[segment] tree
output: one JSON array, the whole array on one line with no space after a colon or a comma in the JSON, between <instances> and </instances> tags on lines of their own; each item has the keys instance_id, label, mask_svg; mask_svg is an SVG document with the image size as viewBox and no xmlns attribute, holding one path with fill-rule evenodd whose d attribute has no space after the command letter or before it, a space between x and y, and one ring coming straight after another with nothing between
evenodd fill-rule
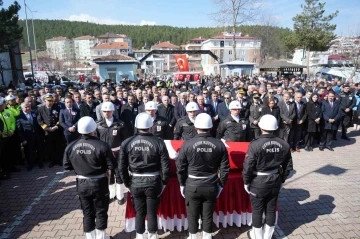
<instances>
[{"instance_id":1,"label":"tree","mask_svg":"<svg viewBox=\"0 0 360 239\"><path fill-rule=\"evenodd\" d=\"M6 9L1 7L0 14L0 52L8 51L8 49L13 47L21 40L22 36L22 29L18 24L18 22L19 18L18 13L21 8L17 1L16 1ZM4 5L2 0L0 0L0 1L0 6Z\"/></svg>"},{"instance_id":2,"label":"tree","mask_svg":"<svg viewBox=\"0 0 360 239\"><path fill-rule=\"evenodd\" d=\"M221 23L225 26L225 25L229 25L232 27L233 53L233 60L236 60L236 34L238 26L244 24L248 22L253 22L257 15L258 11L260 7L260 4L258 0L214 0L215 4L219 6L220 10L212 14L214 20Z\"/></svg>"},{"instance_id":3,"label":"tree","mask_svg":"<svg viewBox=\"0 0 360 239\"><path fill-rule=\"evenodd\" d=\"M338 11L335 12L326 16L324 15L325 11L324 9L325 3L320 3L319 0L305 0L305 5L301 5L302 12L293 18L295 35L298 40L298 47L305 47L307 54L307 63L308 75L309 73L309 51L324 51L328 50L330 42L335 39L336 35L335 36L334 32L336 28L336 24L329 23L338 15Z\"/></svg>"}]
</instances>

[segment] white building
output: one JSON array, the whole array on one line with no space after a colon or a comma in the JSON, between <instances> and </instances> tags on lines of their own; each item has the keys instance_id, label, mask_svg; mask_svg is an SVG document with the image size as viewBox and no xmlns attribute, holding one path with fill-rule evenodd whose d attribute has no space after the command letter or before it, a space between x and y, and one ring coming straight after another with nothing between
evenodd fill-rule
<instances>
[{"instance_id":1,"label":"white building","mask_svg":"<svg viewBox=\"0 0 360 239\"><path fill-rule=\"evenodd\" d=\"M94 47L97 42L97 40L96 38L92 36L86 35L87 36L83 36L75 38L73 40L74 47L76 59L79 60L90 60L91 58L91 48Z\"/></svg>"},{"instance_id":2,"label":"white building","mask_svg":"<svg viewBox=\"0 0 360 239\"><path fill-rule=\"evenodd\" d=\"M233 61L233 35L229 33L224 32L223 34L218 36L212 37L206 40L201 42L201 50L209 50L219 57L220 62L225 63ZM260 62L260 56L261 40L255 37L243 36L242 37L241 33L235 36L236 42L236 60L247 62L255 63L256 67ZM203 68L204 74L219 74L220 70L219 63L214 60L210 55L204 54L201 57L201 63Z\"/></svg>"},{"instance_id":3,"label":"white building","mask_svg":"<svg viewBox=\"0 0 360 239\"><path fill-rule=\"evenodd\" d=\"M162 57L165 59L164 66L164 70L170 72L174 72L178 71L177 63L176 62L173 55L159 55L158 57ZM151 47L151 50L176 50L180 49L180 47L171 43L168 41L166 42L162 42ZM154 57L157 57L156 54Z\"/></svg>"},{"instance_id":4,"label":"white building","mask_svg":"<svg viewBox=\"0 0 360 239\"><path fill-rule=\"evenodd\" d=\"M164 71L164 67L165 59L166 58L162 57L151 55L151 56L147 58L144 62L141 63L141 68L143 71L143 73L157 75L162 74ZM140 61L144 56L150 52L150 50L142 49L140 50L134 50L134 55L136 60Z\"/></svg>"},{"instance_id":5,"label":"white building","mask_svg":"<svg viewBox=\"0 0 360 239\"><path fill-rule=\"evenodd\" d=\"M315 67L321 65L327 65L328 63L328 58L330 54L327 52L318 52L310 51L309 54L309 66L311 67ZM307 59L306 50L304 49L295 49L295 51L293 55L293 58L292 63L305 66L307 65Z\"/></svg>"},{"instance_id":6,"label":"white building","mask_svg":"<svg viewBox=\"0 0 360 239\"><path fill-rule=\"evenodd\" d=\"M203 71L201 62L202 58L200 54L188 54L187 56L189 64L189 70L192 71ZM185 46L185 50L201 50L202 44L203 42L207 40L207 39L200 37L196 38L194 38L189 41Z\"/></svg>"},{"instance_id":7,"label":"white building","mask_svg":"<svg viewBox=\"0 0 360 239\"><path fill-rule=\"evenodd\" d=\"M71 56L73 53L73 42L69 39L65 37L59 36L61 37L56 37L49 39L45 40L46 44L46 47L48 56L54 59L63 60L68 60Z\"/></svg>"},{"instance_id":8,"label":"white building","mask_svg":"<svg viewBox=\"0 0 360 239\"><path fill-rule=\"evenodd\" d=\"M132 54L132 39L127 36L123 34L107 33L106 34L98 36L98 39L99 43L103 43L118 42L126 42L128 45L128 53L131 54Z\"/></svg>"},{"instance_id":9,"label":"white building","mask_svg":"<svg viewBox=\"0 0 360 239\"><path fill-rule=\"evenodd\" d=\"M330 42L329 54L337 54L354 53L354 51L358 51L358 50L360 47L360 39L356 37L339 37Z\"/></svg>"},{"instance_id":10,"label":"white building","mask_svg":"<svg viewBox=\"0 0 360 239\"><path fill-rule=\"evenodd\" d=\"M128 55L129 53L129 47L127 42L110 42L106 43L101 43L92 47L91 50L91 55L92 59L99 58L104 56L120 54L124 55Z\"/></svg>"}]
</instances>

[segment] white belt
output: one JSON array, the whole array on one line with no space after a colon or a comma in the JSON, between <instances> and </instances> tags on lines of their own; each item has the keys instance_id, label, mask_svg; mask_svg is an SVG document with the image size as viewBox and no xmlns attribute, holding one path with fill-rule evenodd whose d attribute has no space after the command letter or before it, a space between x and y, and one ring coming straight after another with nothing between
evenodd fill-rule
<instances>
[{"instance_id":1,"label":"white belt","mask_svg":"<svg viewBox=\"0 0 360 239\"><path fill-rule=\"evenodd\" d=\"M114 152L117 151L119 151L121 147L122 146L119 146L115 148L110 149Z\"/></svg>"},{"instance_id":2,"label":"white belt","mask_svg":"<svg viewBox=\"0 0 360 239\"><path fill-rule=\"evenodd\" d=\"M137 176L142 177L140 176L148 177L155 176L159 176L159 172L152 172L148 173L140 173L142 174L136 173L132 173L131 172L132 176Z\"/></svg>"},{"instance_id":3,"label":"white belt","mask_svg":"<svg viewBox=\"0 0 360 239\"><path fill-rule=\"evenodd\" d=\"M276 174L278 173L278 169L273 170L269 171L261 172L254 171L254 174L260 176L266 176Z\"/></svg>"},{"instance_id":4,"label":"white belt","mask_svg":"<svg viewBox=\"0 0 360 239\"><path fill-rule=\"evenodd\" d=\"M99 179L107 176L106 175L105 173L103 174L102 174L94 176L87 176L77 175L76 177L79 179Z\"/></svg>"},{"instance_id":5,"label":"white belt","mask_svg":"<svg viewBox=\"0 0 360 239\"><path fill-rule=\"evenodd\" d=\"M205 179L214 177L214 176L218 174L213 174L209 176L200 176L188 175L189 178L196 179Z\"/></svg>"}]
</instances>

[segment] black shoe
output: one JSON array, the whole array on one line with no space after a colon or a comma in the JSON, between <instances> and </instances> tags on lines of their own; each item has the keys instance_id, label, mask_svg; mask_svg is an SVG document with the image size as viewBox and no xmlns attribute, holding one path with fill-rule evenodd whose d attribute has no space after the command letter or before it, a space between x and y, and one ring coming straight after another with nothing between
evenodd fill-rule
<instances>
[{"instance_id":1,"label":"black shoe","mask_svg":"<svg viewBox=\"0 0 360 239\"><path fill-rule=\"evenodd\" d=\"M250 231L251 229L248 231L247 232L248 239L252 239L250 233Z\"/></svg>"},{"instance_id":2,"label":"black shoe","mask_svg":"<svg viewBox=\"0 0 360 239\"><path fill-rule=\"evenodd\" d=\"M27 171L31 171L33 168L33 166L28 166L27 169Z\"/></svg>"},{"instance_id":3,"label":"black shoe","mask_svg":"<svg viewBox=\"0 0 360 239\"><path fill-rule=\"evenodd\" d=\"M10 170L10 172L19 172L22 170L15 167L12 167Z\"/></svg>"},{"instance_id":4,"label":"black shoe","mask_svg":"<svg viewBox=\"0 0 360 239\"><path fill-rule=\"evenodd\" d=\"M124 205L125 203L125 198L124 198L120 200L118 200L118 204L120 205Z\"/></svg>"},{"instance_id":5,"label":"black shoe","mask_svg":"<svg viewBox=\"0 0 360 239\"><path fill-rule=\"evenodd\" d=\"M53 162L52 161L49 165L49 168L51 168L55 166L57 164Z\"/></svg>"},{"instance_id":6,"label":"black shoe","mask_svg":"<svg viewBox=\"0 0 360 239\"><path fill-rule=\"evenodd\" d=\"M324 148L323 147L319 147L320 152L321 151L324 151Z\"/></svg>"},{"instance_id":7,"label":"black shoe","mask_svg":"<svg viewBox=\"0 0 360 239\"><path fill-rule=\"evenodd\" d=\"M308 146L305 146L304 150L308 152L310 151Z\"/></svg>"},{"instance_id":8,"label":"black shoe","mask_svg":"<svg viewBox=\"0 0 360 239\"><path fill-rule=\"evenodd\" d=\"M45 166L41 163L38 164L39 169L45 168L43 167Z\"/></svg>"},{"instance_id":9,"label":"black shoe","mask_svg":"<svg viewBox=\"0 0 360 239\"><path fill-rule=\"evenodd\" d=\"M330 146L329 146L325 148L329 149L327 150L334 151L332 147Z\"/></svg>"},{"instance_id":10,"label":"black shoe","mask_svg":"<svg viewBox=\"0 0 360 239\"><path fill-rule=\"evenodd\" d=\"M313 151L313 148L311 147L309 147L309 151Z\"/></svg>"},{"instance_id":11,"label":"black shoe","mask_svg":"<svg viewBox=\"0 0 360 239\"><path fill-rule=\"evenodd\" d=\"M350 141L350 138L346 136L343 136L340 138L348 141Z\"/></svg>"}]
</instances>

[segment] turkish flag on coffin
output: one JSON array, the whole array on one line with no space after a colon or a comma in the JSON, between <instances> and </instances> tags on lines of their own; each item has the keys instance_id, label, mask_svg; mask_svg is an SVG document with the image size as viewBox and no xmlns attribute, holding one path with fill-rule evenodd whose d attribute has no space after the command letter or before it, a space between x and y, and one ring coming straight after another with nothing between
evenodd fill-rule
<instances>
[{"instance_id":1,"label":"turkish flag on coffin","mask_svg":"<svg viewBox=\"0 0 360 239\"><path fill-rule=\"evenodd\" d=\"M176 61L180 72L189 71L189 66L188 61L185 54L180 54L182 55L174 55L174 57Z\"/></svg>"}]
</instances>

